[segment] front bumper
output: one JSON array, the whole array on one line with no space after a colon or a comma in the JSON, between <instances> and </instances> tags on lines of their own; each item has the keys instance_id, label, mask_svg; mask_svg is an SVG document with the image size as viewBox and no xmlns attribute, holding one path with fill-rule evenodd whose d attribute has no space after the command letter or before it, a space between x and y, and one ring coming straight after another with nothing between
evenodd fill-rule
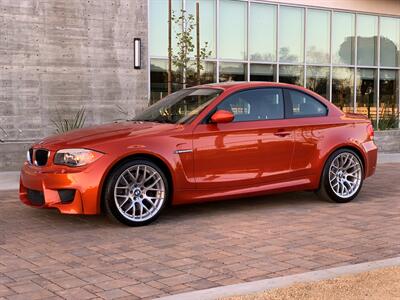
<instances>
[{"instance_id":1,"label":"front bumper","mask_svg":"<svg viewBox=\"0 0 400 300\"><path fill-rule=\"evenodd\" d=\"M85 168L78 168L71 170L71 168L54 167L41 168L25 163L21 171L20 178L20 200L25 204L32 206L44 208L57 208L61 213L68 214L98 214L100 211L100 189L103 172L92 166ZM69 193L69 197L65 198L65 191L74 191L73 193Z\"/></svg>"}]
</instances>

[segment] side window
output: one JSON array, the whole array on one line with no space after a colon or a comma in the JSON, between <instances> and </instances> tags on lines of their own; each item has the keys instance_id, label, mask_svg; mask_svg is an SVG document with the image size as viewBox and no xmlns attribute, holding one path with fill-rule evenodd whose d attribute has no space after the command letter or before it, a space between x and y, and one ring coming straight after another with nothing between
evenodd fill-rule
<instances>
[{"instance_id":1,"label":"side window","mask_svg":"<svg viewBox=\"0 0 400 300\"><path fill-rule=\"evenodd\" d=\"M282 91L281 89L273 88L262 88L260 89L255 89L239 92L229 96L217 106L217 110L224 110L231 111L235 117L233 122L265 120L269 120L284 119L284 107Z\"/></svg>"},{"instance_id":2,"label":"side window","mask_svg":"<svg viewBox=\"0 0 400 300\"><path fill-rule=\"evenodd\" d=\"M289 110L293 117L310 117L323 116L327 115L327 110L326 106L321 103L317 100L310 96L302 92L297 91L293 90L287 90L288 94L289 93L292 106Z\"/></svg>"}]
</instances>

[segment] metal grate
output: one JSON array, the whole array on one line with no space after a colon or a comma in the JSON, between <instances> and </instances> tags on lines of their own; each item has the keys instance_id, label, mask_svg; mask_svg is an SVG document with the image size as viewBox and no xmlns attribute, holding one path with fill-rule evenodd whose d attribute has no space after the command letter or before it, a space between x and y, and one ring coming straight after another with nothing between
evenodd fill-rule
<instances>
[{"instance_id":1,"label":"metal grate","mask_svg":"<svg viewBox=\"0 0 400 300\"><path fill-rule=\"evenodd\" d=\"M38 149L36 150L35 151L35 164L38 166L45 166L47 163L49 155L49 151L45 149Z\"/></svg>"},{"instance_id":2,"label":"metal grate","mask_svg":"<svg viewBox=\"0 0 400 300\"><path fill-rule=\"evenodd\" d=\"M45 201L44 200L44 196L43 192L29 189L27 191L27 197L31 204L36 206L40 206L44 205Z\"/></svg>"},{"instance_id":3,"label":"metal grate","mask_svg":"<svg viewBox=\"0 0 400 300\"><path fill-rule=\"evenodd\" d=\"M70 203L74 200L75 194L75 190L73 189L61 189L63 190L58 190L59 196L62 204L65 204Z\"/></svg>"}]
</instances>

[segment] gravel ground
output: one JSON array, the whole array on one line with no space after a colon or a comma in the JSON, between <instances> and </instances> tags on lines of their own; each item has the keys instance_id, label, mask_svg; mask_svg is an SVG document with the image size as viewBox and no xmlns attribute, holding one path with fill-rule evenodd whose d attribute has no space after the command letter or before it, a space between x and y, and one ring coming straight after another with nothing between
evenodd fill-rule
<instances>
[{"instance_id":1,"label":"gravel ground","mask_svg":"<svg viewBox=\"0 0 400 300\"><path fill-rule=\"evenodd\" d=\"M343 300L347 299L352 300L357 299L400 299L400 267L393 267L362 273L355 275L339 277L335 279L320 281L318 282L298 284L284 288L275 289L262 293L258 294L225 298L225 300L253 300L270 299L274 300L283 299L332 299Z\"/></svg>"}]
</instances>

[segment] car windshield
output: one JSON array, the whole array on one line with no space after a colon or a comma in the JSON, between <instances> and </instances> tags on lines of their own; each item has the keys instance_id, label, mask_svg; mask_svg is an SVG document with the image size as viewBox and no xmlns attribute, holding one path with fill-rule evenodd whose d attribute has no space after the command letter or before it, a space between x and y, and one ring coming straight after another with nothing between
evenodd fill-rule
<instances>
[{"instance_id":1,"label":"car windshield","mask_svg":"<svg viewBox=\"0 0 400 300\"><path fill-rule=\"evenodd\" d=\"M188 89L184 89L167 96L150 107L133 119L133 121L143 121L164 123L181 124L190 122L199 115L201 111L205 109L214 99L222 93L222 90L210 88L190 88Z\"/></svg>"}]
</instances>

